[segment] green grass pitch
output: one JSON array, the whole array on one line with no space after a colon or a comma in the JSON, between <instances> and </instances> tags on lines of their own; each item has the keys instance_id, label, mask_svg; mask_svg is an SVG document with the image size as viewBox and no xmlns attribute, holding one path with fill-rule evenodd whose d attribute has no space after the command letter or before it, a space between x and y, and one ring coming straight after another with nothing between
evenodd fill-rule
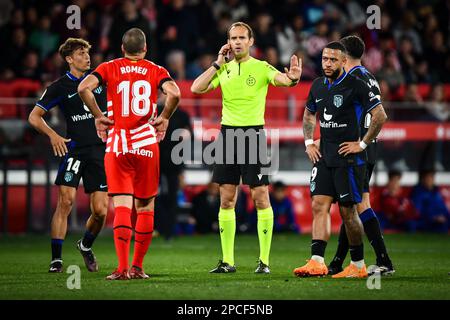
<instances>
[{"instance_id":1,"label":"green grass pitch","mask_svg":"<svg viewBox=\"0 0 450 320\"><path fill-rule=\"evenodd\" d=\"M265 299L275 300L332 299L450 299L450 237L446 235L405 234L385 235L386 242L397 271L393 277L381 277L381 289L368 290L365 279L295 278L291 270L305 262L310 253L310 235L289 235L275 234L272 246L270 275L254 274L258 252L257 235L236 235L236 256L237 274L208 274L209 270L216 264L220 256L220 241L218 235L179 237L167 244L161 237L154 239L145 261L145 269L152 277L148 280L118 281L107 281L103 279L115 268L116 260L111 233L105 232L97 240L94 247L100 268L99 273L89 273L85 268L81 257L75 247L79 235L68 235L63 248L64 267L77 264L81 269L81 289L68 290L67 285L68 273L47 274L50 257L50 238L44 235L0 236L0 299L151 299L166 300L179 299L183 300L200 299ZM336 237L332 237L327 247L326 262L330 260L336 247ZM375 259L372 249L365 239L366 264L372 264Z\"/></svg>"}]
</instances>

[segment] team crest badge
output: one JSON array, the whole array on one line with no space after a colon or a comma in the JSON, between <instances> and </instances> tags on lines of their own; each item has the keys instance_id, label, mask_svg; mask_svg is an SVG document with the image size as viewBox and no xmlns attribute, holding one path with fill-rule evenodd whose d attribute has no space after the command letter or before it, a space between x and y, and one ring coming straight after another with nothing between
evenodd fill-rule
<instances>
[{"instance_id":1,"label":"team crest badge","mask_svg":"<svg viewBox=\"0 0 450 320\"><path fill-rule=\"evenodd\" d=\"M313 180L310 184L310 191L313 192L314 192L316 186L316 182L314 181Z\"/></svg>"},{"instance_id":2,"label":"team crest badge","mask_svg":"<svg viewBox=\"0 0 450 320\"><path fill-rule=\"evenodd\" d=\"M71 172L66 172L64 176L64 179L66 182L70 182L73 178L73 173Z\"/></svg>"},{"instance_id":3,"label":"team crest badge","mask_svg":"<svg viewBox=\"0 0 450 320\"><path fill-rule=\"evenodd\" d=\"M333 103L337 109L338 108L343 104L343 96L341 95L334 95Z\"/></svg>"}]
</instances>

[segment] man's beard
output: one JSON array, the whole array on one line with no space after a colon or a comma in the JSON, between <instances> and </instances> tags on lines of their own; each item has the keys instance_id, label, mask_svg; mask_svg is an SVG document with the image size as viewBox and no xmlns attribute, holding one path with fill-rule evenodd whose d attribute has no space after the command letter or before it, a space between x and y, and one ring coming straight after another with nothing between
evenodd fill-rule
<instances>
[{"instance_id":1,"label":"man's beard","mask_svg":"<svg viewBox=\"0 0 450 320\"><path fill-rule=\"evenodd\" d=\"M339 68L335 70L331 75L332 76L327 76L324 69L322 69L323 75L328 78L329 78L334 81L335 80L337 79L340 73L340 69Z\"/></svg>"}]
</instances>

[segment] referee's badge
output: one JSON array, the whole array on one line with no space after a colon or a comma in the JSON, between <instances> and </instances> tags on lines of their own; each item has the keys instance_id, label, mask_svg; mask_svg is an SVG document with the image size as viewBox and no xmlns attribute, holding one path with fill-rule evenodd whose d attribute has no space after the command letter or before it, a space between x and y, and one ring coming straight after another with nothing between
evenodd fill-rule
<instances>
[{"instance_id":1,"label":"referee's badge","mask_svg":"<svg viewBox=\"0 0 450 320\"><path fill-rule=\"evenodd\" d=\"M248 86L252 86L256 83L256 79L250 75L249 76L246 81L246 83Z\"/></svg>"},{"instance_id":2,"label":"referee's badge","mask_svg":"<svg viewBox=\"0 0 450 320\"><path fill-rule=\"evenodd\" d=\"M310 191L313 192L314 192L316 186L316 182L314 181L313 180L310 184Z\"/></svg>"},{"instance_id":3,"label":"referee's badge","mask_svg":"<svg viewBox=\"0 0 450 320\"><path fill-rule=\"evenodd\" d=\"M71 172L66 172L64 176L64 179L66 182L70 182L73 178L73 173Z\"/></svg>"},{"instance_id":4,"label":"referee's badge","mask_svg":"<svg viewBox=\"0 0 450 320\"><path fill-rule=\"evenodd\" d=\"M334 95L334 97L333 102L336 108L339 108L343 103L343 96L341 95Z\"/></svg>"}]
</instances>

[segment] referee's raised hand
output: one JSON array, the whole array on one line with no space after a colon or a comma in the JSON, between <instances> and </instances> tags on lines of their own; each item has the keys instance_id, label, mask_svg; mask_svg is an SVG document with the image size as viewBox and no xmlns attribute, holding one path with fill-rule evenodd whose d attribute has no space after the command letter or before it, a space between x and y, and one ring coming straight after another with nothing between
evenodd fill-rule
<instances>
[{"instance_id":1,"label":"referee's raised hand","mask_svg":"<svg viewBox=\"0 0 450 320\"><path fill-rule=\"evenodd\" d=\"M302 71L302 61L296 55L292 55L290 60L290 64L289 71L286 67L284 68L286 76L291 80L293 81L297 81L300 79Z\"/></svg>"},{"instance_id":2,"label":"referee's raised hand","mask_svg":"<svg viewBox=\"0 0 450 320\"><path fill-rule=\"evenodd\" d=\"M50 136L50 140L53 150L55 156L61 157L65 156L65 154L69 152L68 151L66 144L67 143L71 141L71 139L66 139L62 137L59 134L55 133L51 135Z\"/></svg>"}]
</instances>

